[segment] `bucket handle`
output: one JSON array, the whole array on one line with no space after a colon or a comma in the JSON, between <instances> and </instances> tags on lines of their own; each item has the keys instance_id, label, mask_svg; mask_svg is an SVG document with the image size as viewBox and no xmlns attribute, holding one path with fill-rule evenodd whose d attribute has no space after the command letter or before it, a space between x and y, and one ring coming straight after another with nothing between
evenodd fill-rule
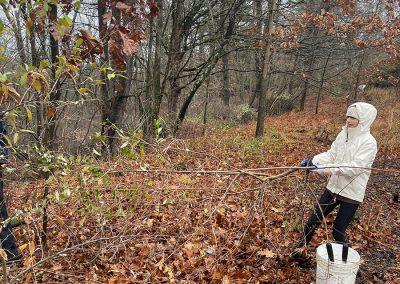
<instances>
[{"instance_id":1,"label":"bucket handle","mask_svg":"<svg viewBox=\"0 0 400 284\"><path fill-rule=\"evenodd\" d=\"M347 262L348 256L348 251L349 249L348 244L343 244L342 251L342 260L345 264Z\"/></svg>"},{"instance_id":2,"label":"bucket handle","mask_svg":"<svg viewBox=\"0 0 400 284\"><path fill-rule=\"evenodd\" d=\"M327 251L329 259L332 262L334 262L334 256L332 247L331 243L327 243L326 246Z\"/></svg>"}]
</instances>

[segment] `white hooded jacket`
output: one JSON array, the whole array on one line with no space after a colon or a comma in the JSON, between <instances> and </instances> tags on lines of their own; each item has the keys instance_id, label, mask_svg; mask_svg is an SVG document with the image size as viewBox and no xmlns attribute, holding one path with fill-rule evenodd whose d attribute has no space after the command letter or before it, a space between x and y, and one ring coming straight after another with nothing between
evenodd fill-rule
<instances>
[{"instance_id":1,"label":"white hooded jacket","mask_svg":"<svg viewBox=\"0 0 400 284\"><path fill-rule=\"evenodd\" d=\"M354 128L348 128L344 126L341 132L340 132L328 151L315 156L312 163L321 169L314 170L319 173L326 173L331 174L329 181L326 188L333 193L359 202L363 201L367 184L371 171L362 168L371 168L377 152L377 144L375 139L370 132L370 127L377 115L377 109L369 103L357 102L348 107L347 115L357 118L359 122L358 126Z\"/></svg>"}]
</instances>

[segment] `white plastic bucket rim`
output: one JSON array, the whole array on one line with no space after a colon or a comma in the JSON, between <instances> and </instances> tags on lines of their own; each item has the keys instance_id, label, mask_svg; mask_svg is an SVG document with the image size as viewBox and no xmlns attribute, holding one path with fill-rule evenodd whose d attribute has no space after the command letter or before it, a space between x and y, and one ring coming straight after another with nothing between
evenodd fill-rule
<instances>
[{"instance_id":1,"label":"white plastic bucket rim","mask_svg":"<svg viewBox=\"0 0 400 284\"><path fill-rule=\"evenodd\" d=\"M332 248L334 256L334 262L330 262L325 244L318 246L316 255L317 261L317 283L355 283L356 275L359 267L360 261L360 256L357 251L351 248L348 249L348 257L346 262L342 262L342 252L343 246L342 244L332 243Z\"/></svg>"}]
</instances>

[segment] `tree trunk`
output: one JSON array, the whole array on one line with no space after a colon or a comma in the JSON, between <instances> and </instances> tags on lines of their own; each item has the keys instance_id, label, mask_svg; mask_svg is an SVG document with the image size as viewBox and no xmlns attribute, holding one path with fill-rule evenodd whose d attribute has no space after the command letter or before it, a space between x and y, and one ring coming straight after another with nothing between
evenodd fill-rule
<instances>
[{"instance_id":1,"label":"tree trunk","mask_svg":"<svg viewBox=\"0 0 400 284\"><path fill-rule=\"evenodd\" d=\"M294 74L296 70L296 66L298 58L298 54L296 54L294 59L292 67L289 81L288 86L288 93L292 96L293 91L294 77L295 77Z\"/></svg>"},{"instance_id":2,"label":"tree trunk","mask_svg":"<svg viewBox=\"0 0 400 284\"><path fill-rule=\"evenodd\" d=\"M223 65L222 70L222 96L223 102L225 106L229 106L230 100L229 81L228 61L229 61L228 55L226 52L222 57L222 61Z\"/></svg>"},{"instance_id":3,"label":"tree trunk","mask_svg":"<svg viewBox=\"0 0 400 284\"><path fill-rule=\"evenodd\" d=\"M320 85L319 87L317 99L316 105L315 114L318 114L319 107L321 96L322 91L325 77L325 73L326 73L327 66L329 62L332 51L330 51L326 60L325 63L321 77Z\"/></svg>"},{"instance_id":4,"label":"tree trunk","mask_svg":"<svg viewBox=\"0 0 400 284\"><path fill-rule=\"evenodd\" d=\"M40 62L40 58L39 53L36 47L36 35L33 24L29 29L28 37L31 56L31 64L35 67L39 67ZM44 118L43 103L39 93L36 93L36 100L37 102L35 106L36 110L36 133L37 137L41 138L43 134L43 124ZM31 1L29 0L25 4L21 5L21 11L25 22L32 17L30 9L31 7Z\"/></svg>"},{"instance_id":5,"label":"tree trunk","mask_svg":"<svg viewBox=\"0 0 400 284\"><path fill-rule=\"evenodd\" d=\"M168 80L170 87L170 91L168 95L168 121L171 127L175 121L177 114L178 105L178 101L181 92L181 88L179 82L179 77L182 59L184 54L181 49L181 45L183 40L183 31L182 24L183 18L184 0L173 0L171 7L172 11L171 15L172 19L172 27L169 46L169 63L166 65L170 68Z\"/></svg>"},{"instance_id":6,"label":"tree trunk","mask_svg":"<svg viewBox=\"0 0 400 284\"><path fill-rule=\"evenodd\" d=\"M300 110L304 112L305 104L306 100L309 89L310 83L310 78L313 77L313 69L315 58L315 51L317 47L318 43L317 37L319 32L317 28L313 25L308 27L306 34L309 39L308 46L306 50L305 49L306 55L304 61L304 72L306 76L300 102ZM324 1L318 1L312 0L307 2L306 3L306 11L312 13L320 13L321 9L328 9L329 5L324 4Z\"/></svg>"},{"instance_id":7,"label":"tree trunk","mask_svg":"<svg viewBox=\"0 0 400 284\"><path fill-rule=\"evenodd\" d=\"M253 107L254 102L256 98L260 98L262 90L263 71L263 67L262 65L264 61L263 58L263 54L260 42L262 41L258 38L256 42L256 47L254 56L255 64L255 82L256 80L255 88L253 94L250 99L249 104L250 107ZM262 32L262 0L254 0L254 13L256 20L255 25L257 36L261 38Z\"/></svg>"},{"instance_id":8,"label":"tree trunk","mask_svg":"<svg viewBox=\"0 0 400 284\"><path fill-rule=\"evenodd\" d=\"M354 88L354 93L352 98L351 101L353 103L357 101L358 92L358 88L360 80L361 73L363 65L363 63L365 55L365 51L363 51L361 55L361 58L360 63L358 68L356 80Z\"/></svg>"},{"instance_id":9,"label":"tree trunk","mask_svg":"<svg viewBox=\"0 0 400 284\"><path fill-rule=\"evenodd\" d=\"M132 79L134 62L133 61L133 56L127 61L127 69L124 77L118 79L118 91L115 92L115 97L112 101L110 115L108 120L111 126L108 130L108 142L111 156L115 156L117 153L117 144L118 140L116 128L121 125L122 118L125 111L126 103L129 96L131 83Z\"/></svg>"},{"instance_id":10,"label":"tree trunk","mask_svg":"<svg viewBox=\"0 0 400 284\"><path fill-rule=\"evenodd\" d=\"M152 141L155 137L155 131L154 122L158 119L162 100L161 83L161 59L162 37L162 30L164 25L163 20L163 0L157 0L156 4L159 10L155 20L155 39L154 41L153 29L154 23L152 19L150 29L151 33L149 41L149 51L153 49L153 43L154 45L154 58L152 66L151 63L151 53L149 52L148 63L147 69L152 76L148 74L146 82L148 89L147 96L148 96L145 115L146 119L143 125L144 138L148 141Z\"/></svg>"},{"instance_id":11,"label":"tree trunk","mask_svg":"<svg viewBox=\"0 0 400 284\"><path fill-rule=\"evenodd\" d=\"M203 72L200 70L198 74L199 78L195 81L189 94L186 98L181 108L177 119L176 120L174 130L174 134L176 134L185 117L189 106L197 91L206 79L210 74L212 70L215 66L224 51L224 47L228 42L233 34L236 21L237 14L245 0L235 1L230 10L229 15L229 19L226 30L224 34L223 39L213 55L212 53L207 61L209 63L202 67L206 70Z\"/></svg>"},{"instance_id":12,"label":"tree trunk","mask_svg":"<svg viewBox=\"0 0 400 284\"><path fill-rule=\"evenodd\" d=\"M141 115L144 119L143 126L143 131L145 139L149 141L152 140L154 127L153 126L152 102L153 102L152 94L153 90L152 67L153 66L152 61L152 55L154 39L154 32L153 34L154 26L154 19L150 19L149 32L148 49L146 66L145 71L145 82L144 95L142 103L143 106Z\"/></svg>"},{"instance_id":13,"label":"tree trunk","mask_svg":"<svg viewBox=\"0 0 400 284\"><path fill-rule=\"evenodd\" d=\"M111 105L110 90L111 88L110 83L111 83L107 76L107 70L100 72L100 77L103 83L100 88L102 101L101 104L101 135L107 137L109 130L113 127L109 119L111 115ZM106 0L98 0L98 17L99 35L102 40L103 48L103 56L100 57L100 62L101 66L108 66L110 61L108 42L109 40L109 36L107 32L106 22L105 24L103 17L106 12ZM110 148L108 143L104 143L102 146L101 153L104 158L108 157L110 153Z\"/></svg>"},{"instance_id":14,"label":"tree trunk","mask_svg":"<svg viewBox=\"0 0 400 284\"><path fill-rule=\"evenodd\" d=\"M159 8L156 20L156 30L155 49L153 71L153 96L154 100L153 107L153 120L158 119L163 95L161 88L161 56L163 36L164 19L163 14L164 4L164 0L156 0L156 4Z\"/></svg>"},{"instance_id":15,"label":"tree trunk","mask_svg":"<svg viewBox=\"0 0 400 284\"><path fill-rule=\"evenodd\" d=\"M313 76L313 72L312 70L314 63L315 58L314 57L314 50L312 50L311 54L306 57L305 63L304 65L306 70L304 72L306 73L306 77L304 80L304 85L301 98L300 105L300 110L303 111L304 111L306 99L309 87L309 78Z\"/></svg>"},{"instance_id":16,"label":"tree trunk","mask_svg":"<svg viewBox=\"0 0 400 284\"><path fill-rule=\"evenodd\" d=\"M272 54L270 38L270 35L277 6L276 0L269 0L268 4L269 8L268 17L268 21L267 26L265 32L265 40L263 64L263 80L261 86L261 90L259 98L258 112L256 130L255 136L259 137L263 136L264 132L264 123L266 112L266 98L268 87L269 80L268 80L270 73L270 61Z\"/></svg>"},{"instance_id":17,"label":"tree trunk","mask_svg":"<svg viewBox=\"0 0 400 284\"><path fill-rule=\"evenodd\" d=\"M223 103L225 106L229 106L230 97L229 86L229 73L228 69L229 65L229 57L226 43L224 46L224 52L222 56L222 87L220 96L222 99ZM220 27L221 37L222 42L226 41L229 36L229 34L225 33L225 21L226 15L222 12L220 16ZM222 0L221 3L221 11L225 11L225 10L227 6L227 0ZM235 23L229 23L233 25Z\"/></svg>"},{"instance_id":18,"label":"tree trunk","mask_svg":"<svg viewBox=\"0 0 400 284\"><path fill-rule=\"evenodd\" d=\"M207 118L208 106L210 98L209 86L210 82L210 77L207 78L206 89L206 97L204 106L203 119L203 135L205 135L207 131Z\"/></svg>"},{"instance_id":19,"label":"tree trunk","mask_svg":"<svg viewBox=\"0 0 400 284\"><path fill-rule=\"evenodd\" d=\"M57 62L57 58L59 55L59 43L50 32L50 57L52 65L52 74L54 87L52 93L51 91L46 113L47 121L46 127L44 135L44 144L50 149L55 150L57 146L57 133L56 135L57 127L57 121L58 115L57 110L58 102L61 96L60 88L60 84L56 76ZM56 22L57 18L57 6L53 4L49 6L49 18L50 22Z\"/></svg>"},{"instance_id":20,"label":"tree trunk","mask_svg":"<svg viewBox=\"0 0 400 284\"><path fill-rule=\"evenodd\" d=\"M174 130L174 134L176 134L186 115L189 106L197 91L203 83L208 77L218 61L220 56L223 49L222 46L220 50L215 53L217 54L211 55L211 56L209 63L205 68L207 69L199 76L199 78L194 84L189 94L185 100L180 110L178 117L176 121Z\"/></svg>"}]
</instances>

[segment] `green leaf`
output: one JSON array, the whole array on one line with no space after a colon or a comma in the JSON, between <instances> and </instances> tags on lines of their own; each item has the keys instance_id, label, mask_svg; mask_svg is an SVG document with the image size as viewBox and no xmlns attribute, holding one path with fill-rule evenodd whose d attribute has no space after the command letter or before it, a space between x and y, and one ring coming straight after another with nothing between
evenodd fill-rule
<instances>
[{"instance_id":1,"label":"green leaf","mask_svg":"<svg viewBox=\"0 0 400 284\"><path fill-rule=\"evenodd\" d=\"M83 87L78 89L79 94L84 95L82 94L87 94L89 91L89 89Z\"/></svg>"},{"instance_id":2,"label":"green leaf","mask_svg":"<svg viewBox=\"0 0 400 284\"><path fill-rule=\"evenodd\" d=\"M33 85L34 89L39 93L41 92L42 88L41 84L39 80L35 80L32 85Z\"/></svg>"},{"instance_id":3,"label":"green leaf","mask_svg":"<svg viewBox=\"0 0 400 284\"><path fill-rule=\"evenodd\" d=\"M6 83L8 79L8 75L12 74L10 72L6 72L4 73L0 73L0 82L2 83Z\"/></svg>"},{"instance_id":4,"label":"green leaf","mask_svg":"<svg viewBox=\"0 0 400 284\"><path fill-rule=\"evenodd\" d=\"M22 86L26 86L27 80L27 73L25 73L21 75L20 81L20 85Z\"/></svg>"},{"instance_id":5,"label":"green leaf","mask_svg":"<svg viewBox=\"0 0 400 284\"><path fill-rule=\"evenodd\" d=\"M109 73L108 75L107 73L107 78L110 80L116 77L116 74L114 73Z\"/></svg>"},{"instance_id":6,"label":"green leaf","mask_svg":"<svg viewBox=\"0 0 400 284\"><path fill-rule=\"evenodd\" d=\"M0 18L0 34L1 36L4 32L4 24Z\"/></svg>"},{"instance_id":7,"label":"green leaf","mask_svg":"<svg viewBox=\"0 0 400 284\"><path fill-rule=\"evenodd\" d=\"M99 68L100 72L112 71L113 69L111 67L107 66L102 66Z\"/></svg>"},{"instance_id":8,"label":"green leaf","mask_svg":"<svg viewBox=\"0 0 400 284\"><path fill-rule=\"evenodd\" d=\"M45 3L44 1L43 8L45 11L45 12L49 12L49 5L46 1Z\"/></svg>"},{"instance_id":9,"label":"green leaf","mask_svg":"<svg viewBox=\"0 0 400 284\"><path fill-rule=\"evenodd\" d=\"M59 77L64 70L64 68L60 66L60 67L57 68L55 73L56 77Z\"/></svg>"},{"instance_id":10,"label":"green leaf","mask_svg":"<svg viewBox=\"0 0 400 284\"><path fill-rule=\"evenodd\" d=\"M119 217L125 217L126 215L122 208L119 208L116 213L116 216Z\"/></svg>"},{"instance_id":11,"label":"green leaf","mask_svg":"<svg viewBox=\"0 0 400 284\"><path fill-rule=\"evenodd\" d=\"M57 58L60 64L63 65L67 64L68 61L67 60L65 56L58 56Z\"/></svg>"},{"instance_id":12,"label":"green leaf","mask_svg":"<svg viewBox=\"0 0 400 284\"><path fill-rule=\"evenodd\" d=\"M60 195L58 191L56 191L55 194L55 198L58 203L60 200Z\"/></svg>"},{"instance_id":13,"label":"green leaf","mask_svg":"<svg viewBox=\"0 0 400 284\"><path fill-rule=\"evenodd\" d=\"M18 142L19 138L19 133L17 132L15 132L13 136L13 143L16 144Z\"/></svg>"},{"instance_id":14,"label":"green leaf","mask_svg":"<svg viewBox=\"0 0 400 284\"><path fill-rule=\"evenodd\" d=\"M82 38L78 38L75 42L75 46L78 47L82 45L83 43L83 39Z\"/></svg>"},{"instance_id":15,"label":"green leaf","mask_svg":"<svg viewBox=\"0 0 400 284\"><path fill-rule=\"evenodd\" d=\"M124 75L120 74L116 74L116 76L126 79L127 79L129 78Z\"/></svg>"},{"instance_id":16,"label":"green leaf","mask_svg":"<svg viewBox=\"0 0 400 284\"><path fill-rule=\"evenodd\" d=\"M33 116L31 110L27 107L25 107L26 113L26 114L28 121L32 121Z\"/></svg>"},{"instance_id":17,"label":"green leaf","mask_svg":"<svg viewBox=\"0 0 400 284\"><path fill-rule=\"evenodd\" d=\"M39 65L41 69L44 69L49 67L49 62L46 60L41 60Z\"/></svg>"},{"instance_id":18,"label":"green leaf","mask_svg":"<svg viewBox=\"0 0 400 284\"><path fill-rule=\"evenodd\" d=\"M63 26L68 28L72 26L72 19L71 19L67 16L64 17L60 19L59 19L58 23Z\"/></svg>"},{"instance_id":19,"label":"green leaf","mask_svg":"<svg viewBox=\"0 0 400 284\"><path fill-rule=\"evenodd\" d=\"M81 1L77 0L79 1L75 1L73 4L73 7L76 9L80 9L81 5Z\"/></svg>"},{"instance_id":20,"label":"green leaf","mask_svg":"<svg viewBox=\"0 0 400 284\"><path fill-rule=\"evenodd\" d=\"M7 145L10 145L11 147L12 143L8 135L3 135L3 138L7 141Z\"/></svg>"}]
</instances>

